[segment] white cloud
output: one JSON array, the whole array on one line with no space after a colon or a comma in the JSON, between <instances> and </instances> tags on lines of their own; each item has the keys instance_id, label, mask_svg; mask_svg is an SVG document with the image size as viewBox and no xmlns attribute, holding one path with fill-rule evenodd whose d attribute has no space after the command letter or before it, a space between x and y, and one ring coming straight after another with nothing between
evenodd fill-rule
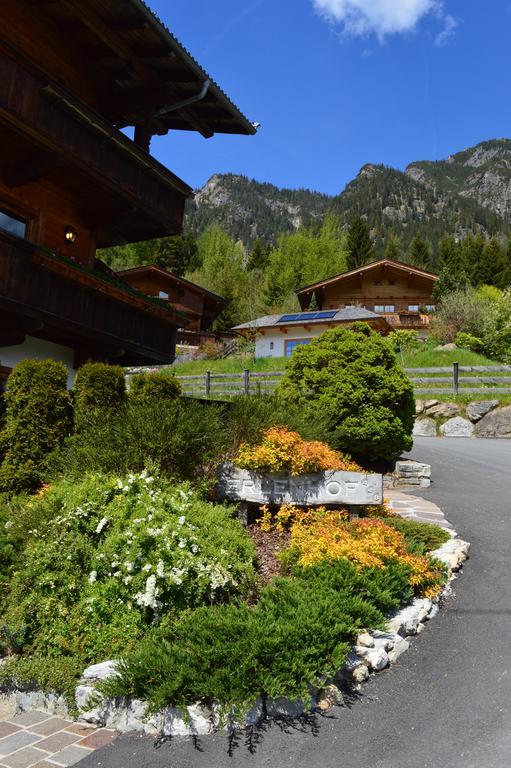
<instances>
[{"instance_id":1,"label":"white cloud","mask_svg":"<svg viewBox=\"0 0 511 768\"><path fill-rule=\"evenodd\" d=\"M459 26L459 21L451 15L446 15L443 20L444 22L444 27L442 31L438 34L435 40L435 44L438 46L444 45L447 41L453 34L455 29Z\"/></svg>"},{"instance_id":2,"label":"white cloud","mask_svg":"<svg viewBox=\"0 0 511 768\"><path fill-rule=\"evenodd\" d=\"M375 34L381 42L388 35L412 32L424 17L431 14L444 23L444 28L437 38L437 44L441 45L450 36L457 25L457 21L451 16L445 14L443 0L312 0L315 10L334 24L339 24L345 34L359 36Z\"/></svg>"}]
</instances>

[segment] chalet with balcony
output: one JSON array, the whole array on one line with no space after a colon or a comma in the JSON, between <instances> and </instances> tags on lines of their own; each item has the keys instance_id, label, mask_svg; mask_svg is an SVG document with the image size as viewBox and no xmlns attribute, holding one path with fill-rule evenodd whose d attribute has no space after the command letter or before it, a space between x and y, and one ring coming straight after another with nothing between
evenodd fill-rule
<instances>
[{"instance_id":1,"label":"chalet with balcony","mask_svg":"<svg viewBox=\"0 0 511 768\"><path fill-rule=\"evenodd\" d=\"M202 287L172 273L154 264L143 265L118 272L121 279L145 294L166 302L175 310L179 312L187 318L186 328L181 329L178 333L178 341L192 343L200 343L201 339L208 337L208 332L215 320L227 305L227 300L216 294Z\"/></svg>"},{"instance_id":2,"label":"chalet with balcony","mask_svg":"<svg viewBox=\"0 0 511 768\"><path fill-rule=\"evenodd\" d=\"M302 309L308 309L314 296L317 307L321 310L331 310L350 305L362 307L383 317L393 329L410 329L418 331L421 337L427 336L431 313L435 311L435 303L432 297L434 286L439 277L427 271L401 262L386 259L382 259L302 288L296 292Z\"/></svg>"},{"instance_id":3,"label":"chalet with balcony","mask_svg":"<svg viewBox=\"0 0 511 768\"><path fill-rule=\"evenodd\" d=\"M120 279L96 259L97 248L177 234L181 228L185 200L193 193L189 186L149 154L151 137L175 130L197 131L207 138L217 133L254 134L253 126L141 0L0 0L0 319L0 370L4 374L23 357L53 357L66 363L71 371L88 359L111 361L127 365L167 363L173 359L177 329L195 321L179 306L149 295Z\"/></svg>"}]
</instances>

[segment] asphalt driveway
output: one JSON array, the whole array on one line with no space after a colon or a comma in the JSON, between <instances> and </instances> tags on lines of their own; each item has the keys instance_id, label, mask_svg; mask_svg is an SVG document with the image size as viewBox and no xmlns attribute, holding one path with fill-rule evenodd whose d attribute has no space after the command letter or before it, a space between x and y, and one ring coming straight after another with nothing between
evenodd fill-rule
<instances>
[{"instance_id":1,"label":"asphalt driveway","mask_svg":"<svg viewBox=\"0 0 511 768\"><path fill-rule=\"evenodd\" d=\"M80 762L80 768L217 768L228 765L238 768L285 768L312 768L500 768L511 763L511 441L418 438L411 456L432 464L434 485L422 494L440 506L461 535L472 543L471 557L464 572L454 584L454 594L423 634L412 640L412 646L391 669L379 674L363 687L361 700L295 727L268 726L254 745L242 740L230 750L225 734L202 738L197 742L175 739L156 748L148 737L125 736Z\"/></svg>"}]
</instances>

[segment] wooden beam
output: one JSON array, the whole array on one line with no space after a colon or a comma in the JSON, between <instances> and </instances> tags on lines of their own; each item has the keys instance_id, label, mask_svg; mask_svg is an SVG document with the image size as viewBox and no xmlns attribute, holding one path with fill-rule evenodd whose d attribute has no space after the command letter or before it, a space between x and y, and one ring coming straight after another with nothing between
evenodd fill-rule
<instances>
[{"instance_id":1,"label":"wooden beam","mask_svg":"<svg viewBox=\"0 0 511 768\"><path fill-rule=\"evenodd\" d=\"M161 82L154 70L147 66L136 57L136 53L115 31L111 29L105 21L89 10L84 14L82 0L61 0L62 4L78 18L105 46L116 54L123 62L134 79L144 85L153 86ZM188 107L175 111L181 116L206 138L212 137L213 133L210 128L203 123ZM174 92L171 97L174 103L181 100Z\"/></svg>"}]
</instances>

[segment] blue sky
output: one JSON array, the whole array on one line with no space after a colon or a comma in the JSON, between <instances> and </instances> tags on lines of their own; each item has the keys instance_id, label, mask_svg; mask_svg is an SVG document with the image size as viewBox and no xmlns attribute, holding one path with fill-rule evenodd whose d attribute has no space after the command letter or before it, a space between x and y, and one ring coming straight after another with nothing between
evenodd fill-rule
<instances>
[{"instance_id":1,"label":"blue sky","mask_svg":"<svg viewBox=\"0 0 511 768\"><path fill-rule=\"evenodd\" d=\"M201 186L214 172L233 172L286 187L306 187L331 194L339 193L366 162L383 163L401 168L413 160L441 158L486 139L511 135L511 101L509 97L511 5L507 0L171 0L149 0L151 7L249 118L262 124L257 137L217 136L207 140L198 135L177 132L153 139L152 153L192 186Z\"/></svg>"}]
</instances>

